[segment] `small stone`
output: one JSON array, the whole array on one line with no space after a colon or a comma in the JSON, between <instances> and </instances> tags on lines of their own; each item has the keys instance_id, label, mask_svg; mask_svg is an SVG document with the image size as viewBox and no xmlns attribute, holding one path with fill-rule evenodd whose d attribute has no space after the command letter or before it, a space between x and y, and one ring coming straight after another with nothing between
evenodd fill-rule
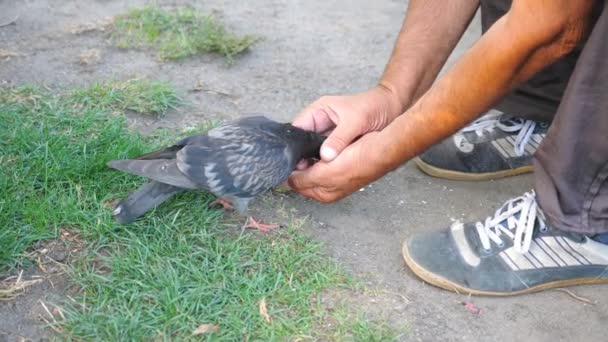
<instances>
[{"instance_id":1,"label":"small stone","mask_svg":"<svg viewBox=\"0 0 608 342\"><path fill-rule=\"evenodd\" d=\"M61 250L56 250L58 251L53 251L49 256L54 260L58 262L62 262L66 260L67 258L67 254L65 251Z\"/></svg>"},{"instance_id":2,"label":"small stone","mask_svg":"<svg viewBox=\"0 0 608 342\"><path fill-rule=\"evenodd\" d=\"M79 63L82 65L93 65L98 64L101 58L101 51L98 49L89 49L91 50L86 50L81 53L79 57Z\"/></svg>"}]
</instances>

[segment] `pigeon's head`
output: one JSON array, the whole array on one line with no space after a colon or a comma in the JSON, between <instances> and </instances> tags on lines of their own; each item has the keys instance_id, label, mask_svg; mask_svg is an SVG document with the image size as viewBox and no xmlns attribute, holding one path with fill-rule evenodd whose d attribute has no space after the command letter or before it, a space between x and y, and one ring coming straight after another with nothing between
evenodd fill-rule
<instances>
[{"instance_id":1,"label":"pigeon's head","mask_svg":"<svg viewBox=\"0 0 608 342\"><path fill-rule=\"evenodd\" d=\"M285 123L281 134L299 156L299 159L312 159L310 158L320 159L320 148L326 137L314 132L304 130L294 126L289 123Z\"/></svg>"}]
</instances>

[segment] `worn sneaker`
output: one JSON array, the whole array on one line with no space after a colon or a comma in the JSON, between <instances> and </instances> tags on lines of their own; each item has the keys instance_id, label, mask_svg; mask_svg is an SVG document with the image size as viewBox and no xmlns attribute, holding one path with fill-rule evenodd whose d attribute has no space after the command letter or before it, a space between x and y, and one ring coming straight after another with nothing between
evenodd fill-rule
<instances>
[{"instance_id":1,"label":"worn sneaker","mask_svg":"<svg viewBox=\"0 0 608 342\"><path fill-rule=\"evenodd\" d=\"M491 110L486 114L451 137L431 148L414 160L418 167L424 172L432 176L456 180L468 180L475 181L495 179L515 175L532 171L532 156L544 138L548 129L548 124L513 117L509 118L499 111Z\"/></svg>"},{"instance_id":2,"label":"worn sneaker","mask_svg":"<svg viewBox=\"0 0 608 342\"><path fill-rule=\"evenodd\" d=\"M491 217L482 222L464 224L456 222L446 231L429 233L414 237L404 243L402 252L406 263L416 275L432 285L461 293L479 295L502 296L520 294L553 288L583 284L608 283L608 246L582 235L562 232L550 227L532 192L508 201Z\"/></svg>"}]
</instances>

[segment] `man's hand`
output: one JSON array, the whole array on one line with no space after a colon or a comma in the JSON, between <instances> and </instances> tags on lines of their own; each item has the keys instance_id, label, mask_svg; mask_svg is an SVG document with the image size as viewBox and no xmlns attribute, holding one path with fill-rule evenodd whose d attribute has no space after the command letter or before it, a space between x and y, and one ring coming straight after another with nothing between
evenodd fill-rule
<instances>
[{"instance_id":1,"label":"man's hand","mask_svg":"<svg viewBox=\"0 0 608 342\"><path fill-rule=\"evenodd\" d=\"M464 32L479 4L478 0L466 0L453 2L438 0L410 0L407 15L390 61L385 71L379 86L369 91L355 96L323 97L304 110L292 123L296 126L330 135L321 150L322 160L306 171L296 171L289 179L290 187L304 195L325 202L334 201L344 197L385 174L394 167L381 149L388 148L394 137L379 139L376 132L383 129L398 117L420 96L429 88L450 53ZM298 165L299 170L309 167L305 161ZM352 142L362 135L360 140Z\"/></svg>"},{"instance_id":2,"label":"man's hand","mask_svg":"<svg viewBox=\"0 0 608 342\"><path fill-rule=\"evenodd\" d=\"M325 202L341 199L366 184L375 180L431 146L452 134L472 121L510 90L572 49L589 29L589 18L594 2L582 0L557 0L553 1L535 0L514 0L511 9L488 30L477 43L404 114L385 121L377 110L370 110L369 101L355 101L359 98L324 98L300 115L294 123L302 128L320 131L333 131L323 147L321 161L308 170L294 172L289 180L290 187L306 196ZM408 68L394 68L390 67L383 78L393 93L410 94L406 98L409 102L416 98L411 91L399 91L410 88L410 81L402 82L404 86L390 79L401 79ZM406 54L390 64L409 60ZM356 137L370 131L355 143L348 146ZM366 113L361 119L357 114ZM381 118L376 121L368 118Z\"/></svg>"},{"instance_id":3,"label":"man's hand","mask_svg":"<svg viewBox=\"0 0 608 342\"><path fill-rule=\"evenodd\" d=\"M303 195L321 202L332 202L344 198L369 183L381 177L388 171L381 166L381 161L377 160L378 154L375 147L378 147L378 132L372 132L365 135L347 147L331 162L320 161L304 171L294 171L288 181L290 187Z\"/></svg>"},{"instance_id":4,"label":"man's hand","mask_svg":"<svg viewBox=\"0 0 608 342\"><path fill-rule=\"evenodd\" d=\"M350 144L359 137L369 132L381 130L403 112L404 108L394 93L384 86L378 86L363 93L351 96L328 96L320 98L305 109L294 119L293 125L303 129L329 135L321 149L321 159L327 163L333 160ZM301 163L298 168L301 169L307 166Z\"/></svg>"}]
</instances>

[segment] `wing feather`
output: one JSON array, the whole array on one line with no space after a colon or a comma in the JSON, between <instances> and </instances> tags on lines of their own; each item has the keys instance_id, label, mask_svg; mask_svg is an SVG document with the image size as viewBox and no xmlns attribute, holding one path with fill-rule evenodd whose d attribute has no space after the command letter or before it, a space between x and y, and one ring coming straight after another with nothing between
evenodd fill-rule
<instances>
[{"instance_id":1,"label":"wing feather","mask_svg":"<svg viewBox=\"0 0 608 342\"><path fill-rule=\"evenodd\" d=\"M249 126L244 127L236 125L223 126L210 131L206 139L200 139L195 143L187 145L177 153L177 166L184 174L194 182L221 196L253 197L285 181L293 169L294 163L289 157L287 144L278 137L265 131Z\"/></svg>"}]
</instances>

